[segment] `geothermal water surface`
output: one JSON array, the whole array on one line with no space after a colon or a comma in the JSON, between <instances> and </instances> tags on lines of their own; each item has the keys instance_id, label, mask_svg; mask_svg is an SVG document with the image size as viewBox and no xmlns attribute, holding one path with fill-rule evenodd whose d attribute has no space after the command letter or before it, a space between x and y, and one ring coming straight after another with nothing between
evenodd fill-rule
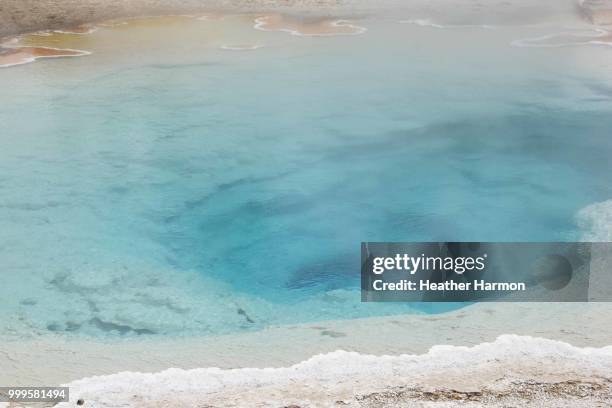
<instances>
[{"instance_id":1,"label":"geothermal water surface","mask_svg":"<svg viewBox=\"0 0 612 408\"><path fill-rule=\"evenodd\" d=\"M583 236L575 216L584 208L611 198L612 51L598 31L586 27L453 25L421 19L298 20L279 16L213 15L152 18L100 24L96 30L79 29L25 36L7 44L8 50L26 46L87 51L91 55L53 59L41 57L0 70L0 253L4 278L0 290L0 321L6 333L23 336L34 333L65 332L91 336L215 334L262 328L268 325L401 313L438 313L458 305L361 304L359 290L359 250L361 241L572 241Z\"/></svg>"}]
</instances>

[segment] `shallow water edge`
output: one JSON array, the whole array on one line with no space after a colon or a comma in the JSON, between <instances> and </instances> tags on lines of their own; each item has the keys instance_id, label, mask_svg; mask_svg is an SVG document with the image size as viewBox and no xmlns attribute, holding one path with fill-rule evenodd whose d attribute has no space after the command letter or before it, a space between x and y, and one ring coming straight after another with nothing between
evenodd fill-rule
<instances>
[{"instance_id":1,"label":"shallow water edge","mask_svg":"<svg viewBox=\"0 0 612 408\"><path fill-rule=\"evenodd\" d=\"M111 374L122 371L155 372L172 367L187 369L205 367L234 368L258 367L286 367L308 359L313 356L341 350L378 355L423 354L435 345L472 346L485 342L492 342L499 336L510 333L562 341L577 347L608 347L612 336L612 303L569 304L557 303L498 304L478 304L459 310L439 315L408 315L332 321L271 327L260 331L217 336L165 337L146 337L128 340L72 339L58 335L26 338L4 337L1 341L0 365L12 369L0 371L0 382L21 385L36 383L60 384L86 377Z\"/></svg>"}]
</instances>

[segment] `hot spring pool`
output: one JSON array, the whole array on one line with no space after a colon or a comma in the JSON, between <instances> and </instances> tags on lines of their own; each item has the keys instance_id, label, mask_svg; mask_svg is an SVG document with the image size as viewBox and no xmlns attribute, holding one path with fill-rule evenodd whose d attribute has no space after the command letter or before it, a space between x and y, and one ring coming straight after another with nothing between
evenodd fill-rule
<instances>
[{"instance_id":1,"label":"hot spring pool","mask_svg":"<svg viewBox=\"0 0 612 408\"><path fill-rule=\"evenodd\" d=\"M437 28L385 18L372 18L351 22L368 30L357 35L301 36L282 31L254 30L253 16L246 15L204 20L182 17L137 20L102 26L93 33L82 35L60 33L22 38L23 43L92 51L89 56L57 60L48 59L0 70L0 254L3 283L0 287L0 326L9 334L65 332L96 336L214 334L261 328L270 325L399 313L442 312L459 305L361 304L359 292L359 242L447 240L478 241L567 241L581 239L575 216L583 207L612 198L612 48L601 46L533 47L513 45L513 41L555 33L556 26Z\"/></svg>"}]
</instances>

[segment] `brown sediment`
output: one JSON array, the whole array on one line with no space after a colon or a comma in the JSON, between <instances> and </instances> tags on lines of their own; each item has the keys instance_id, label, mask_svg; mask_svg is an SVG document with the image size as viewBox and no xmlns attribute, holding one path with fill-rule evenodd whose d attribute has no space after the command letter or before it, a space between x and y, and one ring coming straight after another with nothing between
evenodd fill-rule
<instances>
[{"instance_id":1,"label":"brown sediment","mask_svg":"<svg viewBox=\"0 0 612 408\"><path fill-rule=\"evenodd\" d=\"M23 47L5 48L0 48L0 67L7 67L29 63L41 58L73 57L86 55L89 53L85 51L66 49L58 49L46 47L39 47L21 46Z\"/></svg>"},{"instance_id":2,"label":"brown sediment","mask_svg":"<svg viewBox=\"0 0 612 408\"><path fill-rule=\"evenodd\" d=\"M604 10L599 10L595 12L594 12L592 17L594 22L597 24L606 25L612 25L612 9L608 9Z\"/></svg>"},{"instance_id":3,"label":"brown sediment","mask_svg":"<svg viewBox=\"0 0 612 408\"><path fill-rule=\"evenodd\" d=\"M287 32L293 35L302 36L319 36L342 35L353 35L363 33L367 29L355 25L345 20L316 18L301 19L279 14L275 14L258 17L255 21L255 28L264 31L280 31Z\"/></svg>"},{"instance_id":4,"label":"brown sediment","mask_svg":"<svg viewBox=\"0 0 612 408\"><path fill-rule=\"evenodd\" d=\"M579 6L582 12L592 23L600 25L612 25L612 0L584 0L579 2Z\"/></svg>"},{"instance_id":5,"label":"brown sediment","mask_svg":"<svg viewBox=\"0 0 612 408\"><path fill-rule=\"evenodd\" d=\"M612 9L610 10L584 10L584 14L588 20L594 24L607 26L608 25L612 25Z\"/></svg>"}]
</instances>

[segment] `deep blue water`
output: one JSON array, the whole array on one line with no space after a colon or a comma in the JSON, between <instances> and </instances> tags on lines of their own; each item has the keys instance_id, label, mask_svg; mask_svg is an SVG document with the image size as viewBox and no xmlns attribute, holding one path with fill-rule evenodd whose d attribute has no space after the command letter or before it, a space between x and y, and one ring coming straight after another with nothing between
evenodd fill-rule
<instances>
[{"instance_id":1,"label":"deep blue water","mask_svg":"<svg viewBox=\"0 0 612 408\"><path fill-rule=\"evenodd\" d=\"M440 312L456 305L376 305L359 303L359 244L363 241L547 241L580 239L574 216L583 206L612 197L611 173L612 81L585 63L611 51L593 48L520 49L508 46L518 30L502 30L491 37L472 30L445 32L371 22L370 31L360 37L300 38L278 33L252 33L267 47L251 52L226 53L208 44L195 46L192 27L175 41L183 46L171 51L166 44L145 47L165 34L160 28L142 28L118 50L111 48L126 33L102 30L89 40L95 54L86 58L41 62L0 72L0 251L6 283L0 291L0 315L9 328L89 333L219 333L277 324L397 313ZM128 58L134 44L145 45L140 59Z\"/></svg>"}]
</instances>

